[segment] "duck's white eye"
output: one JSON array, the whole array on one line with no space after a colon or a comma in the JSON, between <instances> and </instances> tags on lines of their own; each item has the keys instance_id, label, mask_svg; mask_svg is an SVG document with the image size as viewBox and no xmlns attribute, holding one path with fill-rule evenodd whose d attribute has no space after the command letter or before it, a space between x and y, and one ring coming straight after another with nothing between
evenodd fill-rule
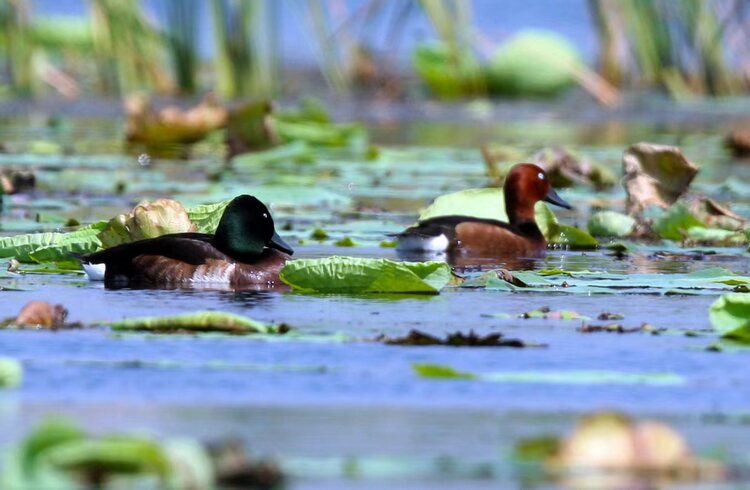
<instances>
[{"instance_id":1,"label":"duck's white eye","mask_svg":"<svg viewBox=\"0 0 750 490\"><path fill-rule=\"evenodd\" d=\"M541 180L545 180L545 176L543 172L539 172L538 174L538 178Z\"/></svg>"},{"instance_id":2,"label":"duck's white eye","mask_svg":"<svg viewBox=\"0 0 750 490\"><path fill-rule=\"evenodd\" d=\"M263 213L263 217L266 218L268 218L268 214L267 213Z\"/></svg>"}]
</instances>

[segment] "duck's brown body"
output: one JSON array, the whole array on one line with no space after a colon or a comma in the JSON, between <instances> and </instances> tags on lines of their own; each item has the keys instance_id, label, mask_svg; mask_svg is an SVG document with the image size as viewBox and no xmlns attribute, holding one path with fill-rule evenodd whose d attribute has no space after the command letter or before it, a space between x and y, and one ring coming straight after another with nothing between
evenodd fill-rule
<instances>
[{"instance_id":1,"label":"duck's brown body","mask_svg":"<svg viewBox=\"0 0 750 490\"><path fill-rule=\"evenodd\" d=\"M454 255L469 255L487 257L534 257L543 254L546 247L546 242L541 232L534 221L527 221L512 225L504 222L467 216L442 216L426 220L413 227L408 228L404 233L416 236L433 237L442 235L446 237L448 244L445 251Z\"/></svg>"},{"instance_id":2,"label":"duck's brown body","mask_svg":"<svg viewBox=\"0 0 750 490\"><path fill-rule=\"evenodd\" d=\"M205 285L228 285L234 287L253 286L274 287L280 284L279 272L290 256L278 250L267 248L261 254L244 260L230 257L216 248L212 243L213 235L194 233L181 233L121 245L81 257L83 261L94 264L106 263L105 286L112 287L138 286L143 287L176 287L200 284Z\"/></svg>"},{"instance_id":3,"label":"duck's brown body","mask_svg":"<svg viewBox=\"0 0 750 490\"><path fill-rule=\"evenodd\" d=\"M527 257L537 257L543 254L547 245L544 237L535 221L535 203L544 200L563 207L570 208L568 204L559 197L549 183L545 173L541 168L533 164L518 164L511 169L504 185L505 208L509 221L505 222L468 216L456 215L440 216L421 221L398 235L400 252L447 253L449 258L466 257L511 259Z\"/></svg>"}]
</instances>

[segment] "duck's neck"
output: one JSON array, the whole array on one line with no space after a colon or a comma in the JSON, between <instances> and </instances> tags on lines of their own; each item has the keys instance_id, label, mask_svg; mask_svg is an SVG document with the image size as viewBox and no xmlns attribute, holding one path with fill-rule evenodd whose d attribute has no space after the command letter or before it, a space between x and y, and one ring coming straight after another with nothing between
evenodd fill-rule
<instances>
[{"instance_id":1,"label":"duck's neck","mask_svg":"<svg viewBox=\"0 0 750 490\"><path fill-rule=\"evenodd\" d=\"M242 262L246 262L255 258L262 254L264 250L264 244L250 237L239 239L230 234L218 233L214 235L212 243L219 251L234 259Z\"/></svg>"},{"instance_id":2,"label":"duck's neck","mask_svg":"<svg viewBox=\"0 0 750 490\"><path fill-rule=\"evenodd\" d=\"M525 202L521 203L510 197L510 193L505 192L505 203L506 213L508 217L508 222L518 233L535 241L539 241L544 242L544 237L536 223L534 206Z\"/></svg>"}]
</instances>

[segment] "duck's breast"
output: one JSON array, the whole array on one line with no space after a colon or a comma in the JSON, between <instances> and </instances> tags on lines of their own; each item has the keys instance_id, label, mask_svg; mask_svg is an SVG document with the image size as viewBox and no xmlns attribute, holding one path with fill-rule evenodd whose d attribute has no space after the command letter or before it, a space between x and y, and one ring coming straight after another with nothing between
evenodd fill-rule
<instances>
[{"instance_id":1,"label":"duck's breast","mask_svg":"<svg viewBox=\"0 0 750 490\"><path fill-rule=\"evenodd\" d=\"M238 262L233 272L233 278L231 282L235 285L240 286L245 286L249 285L273 288L283 284L279 277L279 273L285 264L292 257L274 249L266 249L260 257L251 263L244 263Z\"/></svg>"},{"instance_id":2,"label":"duck's breast","mask_svg":"<svg viewBox=\"0 0 750 490\"><path fill-rule=\"evenodd\" d=\"M510 256L514 257L539 255L546 249L546 242L540 238L535 239L520 235L511 229L491 224L478 222L465 222L457 225L455 229L456 233L456 247L465 253L484 254L494 256Z\"/></svg>"}]
</instances>

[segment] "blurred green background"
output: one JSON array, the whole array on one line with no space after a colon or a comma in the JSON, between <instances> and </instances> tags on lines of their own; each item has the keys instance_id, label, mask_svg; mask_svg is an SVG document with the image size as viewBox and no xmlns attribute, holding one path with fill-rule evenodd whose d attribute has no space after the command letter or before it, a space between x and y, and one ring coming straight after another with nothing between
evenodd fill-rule
<instances>
[{"instance_id":1,"label":"blurred green background","mask_svg":"<svg viewBox=\"0 0 750 490\"><path fill-rule=\"evenodd\" d=\"M3 0L0 6L0 92L3 97L57 95L67 97L114 96L139 91L168 95L187 95L213 90L224 98L301 94L314 88L339 94L362 93L393 99L424 96L450 99L480 96L516 97L555 97L573 86L581 86L603 104L614 104L621 90L661 91L678 98L745 94L750 87L750 8L745 0L574 0L500 1L478 0L277 0Z\"/></svg>"}]
</instances>

